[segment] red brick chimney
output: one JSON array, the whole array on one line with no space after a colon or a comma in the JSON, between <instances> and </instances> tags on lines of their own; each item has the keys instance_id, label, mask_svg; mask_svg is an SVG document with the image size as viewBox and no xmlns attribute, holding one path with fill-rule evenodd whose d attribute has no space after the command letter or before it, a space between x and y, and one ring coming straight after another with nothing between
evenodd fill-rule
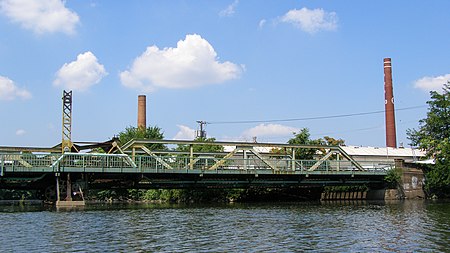
<instances>
[{"instance_id":1,"label":"red brick chimney","mask_svg":"<svg viewBox=\"0 0 450 253\"><path fill-rule=\"evenodd\" d=\"M386 135L386 146L388 147L397 148L396 137L395 114L394 103L393 89L392 80L392 75L391 58L384 58L384 79L385 101L385 113Z\"/></svg>"},{"instance_id":2,"label":"red brick chimney","mask_svg":"<svg viewBox=\"0 0 450 253\"><path fill-rule=\"evenodd\" d=\"M138 110L137 127L140 128L146 128L146 96L144 95L139 95L138 98Z\"/></svg>"}]
</instances>

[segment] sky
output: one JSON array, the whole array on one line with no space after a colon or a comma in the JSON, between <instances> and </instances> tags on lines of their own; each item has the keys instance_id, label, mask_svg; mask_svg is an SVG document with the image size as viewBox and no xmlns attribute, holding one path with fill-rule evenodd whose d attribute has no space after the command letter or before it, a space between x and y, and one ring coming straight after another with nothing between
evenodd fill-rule
<instances>
[{"instance_id":1,"label":"sky","mask_svg":"<svg viewBox=\"0 0 450 253\"><path fill-rule=\"evenodd\" d=\"M147 126L160 126L166 139L193 139L199 121L206 121L207 136L223 141L250 141L284 143L303 128L308 128L313 140L327 136L343 139L347 145L385 147L383 58L391 58L396 112L397 142L408 148L407 129L418 128L419 120L425 118L430 90L440 91L450 77L450 0L425 1L328 1L272 0L182 1L20 0L0 0L0 146L54 146L62 141L62 90L73 90L72 141L105 141L137 123L137 97L141 94L147 95Z\"/></svg>"}]
</instances>

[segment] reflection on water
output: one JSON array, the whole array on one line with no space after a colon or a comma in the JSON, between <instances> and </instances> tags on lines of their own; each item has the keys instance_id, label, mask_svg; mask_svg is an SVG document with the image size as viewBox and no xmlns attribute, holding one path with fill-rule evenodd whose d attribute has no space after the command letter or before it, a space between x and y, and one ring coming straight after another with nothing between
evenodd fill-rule
<instances>
[{"instance_id":1,"label":"reflection on water","mask_svg":"<svg viewBox=\"0 0 450 253\"><path fill-rule=\"evenodd\" d=\"M325 252L446 252L450 241L450 202L405 201L404 202L380 203L350 202L243 204L213 205L181 205L127 204L86 206L82 209L62 210L36 205L14 205L0 206L0 251L5 252L142 252L300 252L307 250Z\"/></svg>"}]
</instances>

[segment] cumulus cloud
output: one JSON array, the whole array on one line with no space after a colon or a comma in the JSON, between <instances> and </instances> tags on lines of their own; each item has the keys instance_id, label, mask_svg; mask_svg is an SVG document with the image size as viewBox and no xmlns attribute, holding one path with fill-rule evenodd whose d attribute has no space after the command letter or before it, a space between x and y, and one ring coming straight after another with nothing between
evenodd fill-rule
<instances>
[{"instance_id":1,"label":"cumulus cloud","mask_svg":"<svg viewBox=\"0 0 450 253\"><path fill-rule=\"evenodd\" d=\"M294 9L289 11L283 16L279 19L282 22L291 24L300 29L308 33L313 33L324 30L325 31L332 31L337 29L337 24L338 20L336 12L327 12L322 9L315 9L311 10L306 8L300 9Z\"/></svg>"},{"instance_id":2,"label":"cumulus cloud","mask_svg":"<svg viewBox=\"0 0 450 253\"><path fill-rule=\"evenodd\" d=\"M450 81L450 74L434 77L429 77L427 76L415 81L415 87L426 91L438 91L438 92L442 91L443 85Z\"/></svg>"},{"instance_id":3,"label":"cumulus cloud","mask_svg":"<svg viewBox=\"0 0 450 253\"><path fill-rule=\"evenodd\" d=\"M272 136L282 136L291 135L295 132L297 132L300 130L297 128L291 127L279 124L261 124L259 125L244 131L242 135L246 138L257 136L255 137Z\"/></svg>"},{"instance_id":4,"label":"cumulus cloud","mask_svg":"<svg viewBox=\"0 0 450 253\"><path fill-rule=\"evenodd\" d=\"M228 7L219 12L219 16L224 17L230 17L234 15L235 11L236 8L239 3L239 0L235 0L234 2L227 6Z\"/></svg>"},{"instance_id":5,"label":"cumulus cloud","mask_svg":"<svg viewBox=\"0 0 450 253\"><path fill-rule=\"evenodd\" d=\"M136 89L147 92L153 91L158 88L190 88L204 85L221 83L233 79L239 78L244 69L243 67L227 61L222 63L218 61L217 53L207 40L198 35L186 35L185 40L180 40L175 48L168 48L160 49L156 46L151 46L147 48L145 52L134 60L133 64L129 70L121 72L120 77L122 84L127 87Z\"/></svg>"},{"instance_id":6,"label":"cumulus cloud","mask_svg":"<svg viewBox=\"0 0 450 253\"><path fill-rule=\"evenodd\" d=\"M74 34L76 26L79 22L79 18L77 14L71 11L64 6L65 1L57 0L0 0L0 12L9 18L13 23L18 23L23 27L32 31L38 34L61 32L68 34Z\"/></svg>"},{"instance_id":7,"label":"cumulus cloud","mask_svg":"<svg viewBox=\"0 0 450 253\"><path fill-rule=\"evenodd\" d=\"M17 98L26 99L28 99L32 97L31 93L27 90L23 88L19 88L12 80L6 77L0 76L0 100L13 100Z\"/></svg>"},{"instance_id":8,"label":"cumulus cloud","mask_svg":"<svg viewBox=\"0 0 450 253\"><path fill-rule=\"evenodd\" d=\"M173 139L176 140L191 140L195 139L195 130L183 125L178 125L176 126L180 129L179 130Z\"/></svg>"},{"instance_id":9,"label":"cumulus cloud","mask_svg":"<svg viewBox=\"0 0 450 253\"><path fill-rule=\"evenodd\" d=\"M54 86L62 86L67 89L72 90L84 91L88 89L93 85L99 83L103 77L104 77L108 74L105 70L104 66L100 64L94 54L89 51L78 55L76 61L66 63L60 68L56 74L56 78L53 82Z\"/></svg>"},{"instance_id":10,"label":"cumulus cloud","mask_svg":"<svg viewBox=\"0 0 450 253\"><path fill-rule=\"evenodd\" d=\"M26 134L26 131L22 129L18 129L16 132L17 137L18 136L22 136Z\"/></svg>"}]
</instances>

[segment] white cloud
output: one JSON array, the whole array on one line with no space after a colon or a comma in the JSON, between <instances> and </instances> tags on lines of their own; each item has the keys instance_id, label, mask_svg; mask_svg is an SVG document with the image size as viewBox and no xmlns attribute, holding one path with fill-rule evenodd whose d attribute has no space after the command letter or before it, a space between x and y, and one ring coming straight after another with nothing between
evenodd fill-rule
<instances>
[{"instance_id":1,"label":"white cloud","mask_svg":"<svg viewBox=\"0 0 450 253\"><path fill-rule=\"evenodd\" d=\"M227 6L228 7L219 12L219 16L224 17L230 17L234 15L235 11L236 8L239 3L239 0L235 0L234 2Z\"/></svg>"},{"instance_id":2,"label":"white cloud","mask_svg":"<svg viewBox=\"0 0 450 253\"><path fill-rule=\"evenodd\" d=\"M263 20L260 20L259 25L258 24L259 29L262 29L266 23L267 21L265 19L261 19Z\"/></svg>"},{"instance_id":3,"label":"white cloud","mask_svg":"<svg viewBox=\"0 0 450 253\"><path fill-rule=\"evenodd\" d=\"M434 77L429 77L427 76L415 81L415 87L426 91L438 91L438 92L442 91L443 85L450 81L450 74Z\"/></svg>"},{"instance_id":4,"label":"white cloud","mask_svg":"<svg viewBox=\"0 0 450 253\"><path fill-rule=\"evenodd\" d=\"M13 81L6 77L0 76L0 100L13 100L16 98L28 99L32 97L31 93L27 90L22 88L17 87Z\"/></svg>"},{"instance_id":5,"label":"white cloud","mask_svg":"<svg viewBox=\"0 0 450 253\"><path fill-rule=\"evenodd\" d=\"M98 63L98 61L94 54L89 51L84 53L77 56L77 60L69 63L66 63L60 68L56 74L56 78L53 83L56 86L62 86L67 89L72 90L84 91L91 87L91 86L100 82L102 78L108 74L105 70L104 66Z\"/></svg>"},{"instance_id":6,"label":"white cloud","mask_svg":"<svg viewBox=\"0 0 450 253\"><path fill-rule=\"evenodd\" d=\"M16 132L17 137L18 136L22 136L26 134L26 131L22 129L18 129Z\"/></svg>"},{"instance_id":7,"label":"white cloud","mask_svg":"<svg viewBox=\"0 0 450 253\"><path fill-rule=\"evenodd\" d=\"M175 48L165 48L160 50L157 46L151 46L147 48L145 52L134 60L132 67L128 70L120 73L121 82L124 86L137 89L148 92L160 88L188 88L211 84L221 83L233 79L239 78L241 74L244 70L243 67L227 61L222 63L218 61L217 53L207 40L198 35L186 35L185 40L180 40Z\"/></svg>"},{"instance_id":8,"label":"white cloud","mask_svg":"<svg viewBox=\"0 0 450 253\"><path fill-rule=\"evenodd\" d=\"M195 130L183 125L177 125L179 129L179 131L175 136L173 139L176 140L191 140L195 139Z\"/></svg>"},{"instance_id":9,"label":"white cloud","mask_svg":"<svg viewBox=\"0 0 450 253\"><path fill-rule=\"evenodd\" d=\"M336 12L327 12L322 9L315 9L311 10L306 8L302 8L301 10L295 9L288 11L285 15L280 18L280 21L283 22L292 24L302 30L309 33L314 33L323 30L328 31L332 31L337 29L337 24L338 20Z\"/></svg>"},{"instance_id":10,"label":"white cloud","mask_svg":"<svg viewBox=\"0 0 450 253\"><path fill-rule=\"evenodd\" d=\"M300 130L297 128L291 127L278 124L261 124L257 126L244 131L242 135L242 136L246 138L251 137L257 136L255 137L272 136L282 136L291 135L295 132L297 132Z\"/></svg>"},{"instance_id":11,"label":"white cloud","mask_svg":"<svg viewBox=\"0 0 450 253\"><path fill-rule=\"evenodd\" d=\"M71 11L64 6L65 1L57 0L0 0L0 12L7 16L12 22L21 24L25 28L33 31L38 34L60 32L68 34L74 34L76 25L79 23L79 18L77 14Z\"/></svg>"}]
</instances>

